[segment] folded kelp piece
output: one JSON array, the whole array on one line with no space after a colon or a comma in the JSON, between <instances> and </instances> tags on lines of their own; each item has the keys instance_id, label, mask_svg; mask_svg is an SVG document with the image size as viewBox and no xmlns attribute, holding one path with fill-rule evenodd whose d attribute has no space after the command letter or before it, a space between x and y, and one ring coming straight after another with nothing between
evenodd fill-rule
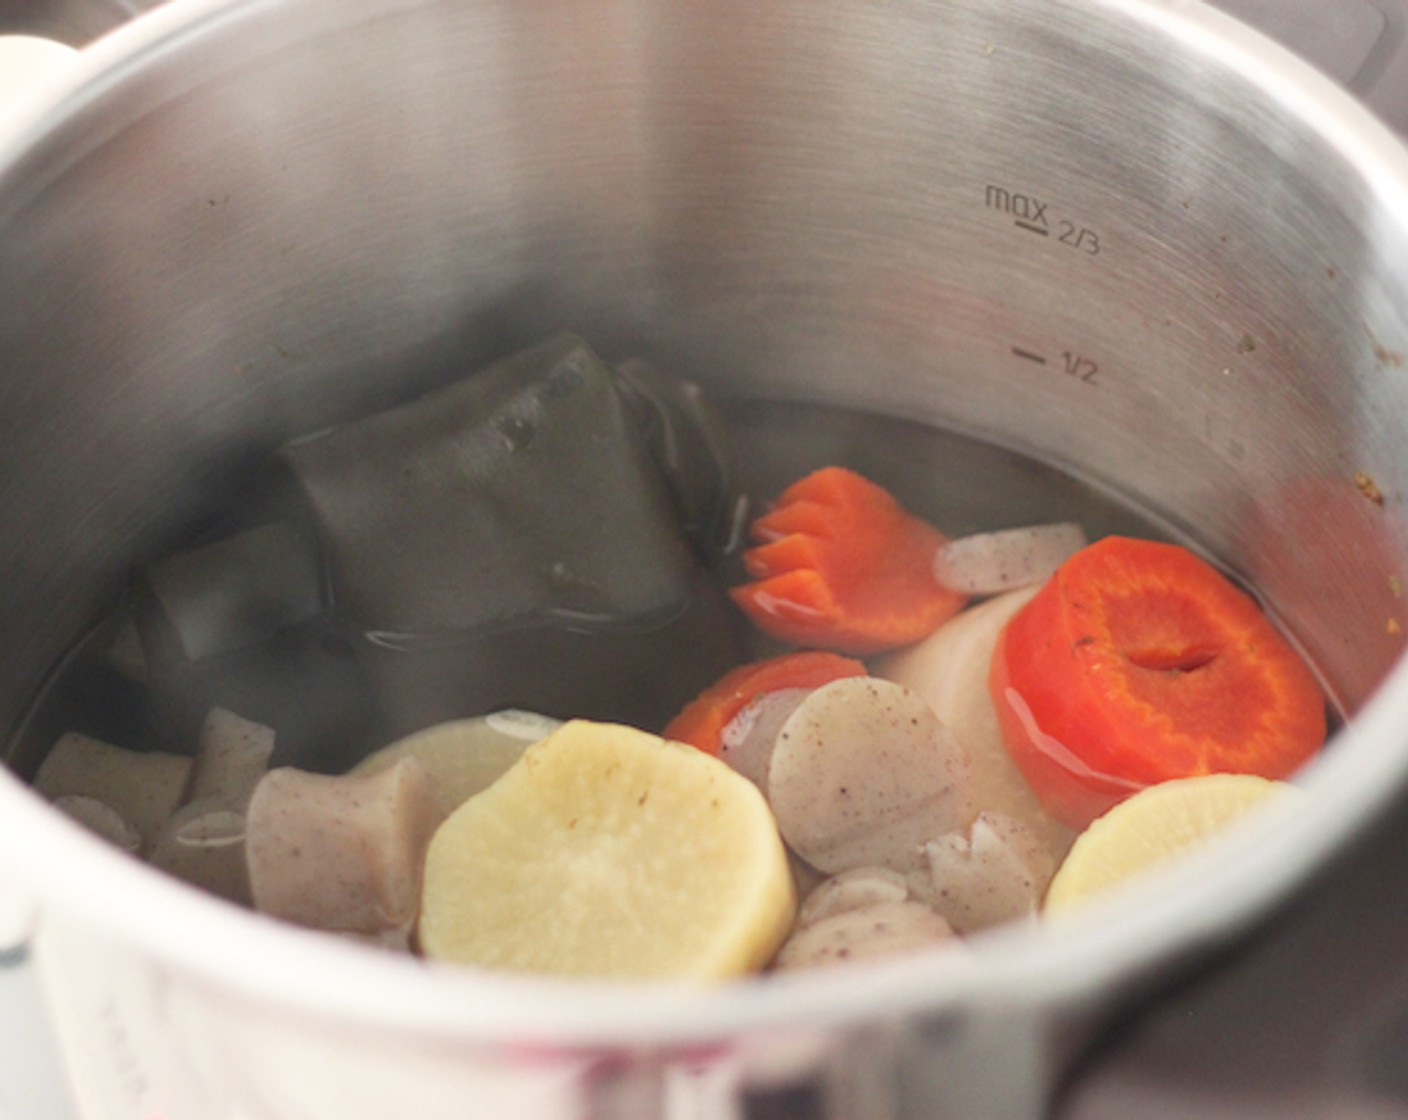
<instances>
[{"instance_id":1,"label":"folded kelp piece","mask_svg":"<svg viewBox=\"0 0 1408 1120\"><path fill-rule=\"evenodd\" d=\"M279 765L337 772L391 738L444 721L512 705L563 717L580 715L658 727L686 698L741 657L739 620L705 565L723 552L737 502L723 429L698 388L634 359L613 370L575 336L561 335L403 405L294 441L274 455L266 478L224 522L237 530L151 562L136 575L133 600L151 694L164 721L185 739L210 707L228 707L278 729Z\"/></svg>"},{"instance_id":2,"label":"folded kelp piece","mask_svg":"<svg viewBox=\"0 0 1408 1120\"><path fill-rule=\"evenodd\" d=\"M644 626L678 614L688 600L692 556L681 528L674 497L638 421L639 410L625 402L615 373L575 336L561 335L412 402L287 446L280 454L306 500L323 547L334 601L344 620L391 643L541 623L558 623L586 629Z\"/></svg>"},{"instance_id":3,"label":"folded kelp piece","mask_svg":"<svg viewBox=\"0 0 1408 1120\"><path fill-rule=\"evenodd\" d=\"M636 411L641 432L666 479L675 501L681 525L707 560L733 549L741 526L740 495L736 487L724 421L697 383L667 373L643 360L632 358L619 363L616 368L623 397Z\"/></svg>"}]
</instances>

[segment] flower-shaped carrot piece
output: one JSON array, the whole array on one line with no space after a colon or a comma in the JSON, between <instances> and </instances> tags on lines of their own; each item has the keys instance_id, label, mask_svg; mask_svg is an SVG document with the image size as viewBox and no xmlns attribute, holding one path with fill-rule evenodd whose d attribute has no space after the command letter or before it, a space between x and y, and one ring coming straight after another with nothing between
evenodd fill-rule
<instances>
[{"instance_id":1,"label":"flower-shaped carrot piece","mask_svg":"<svg viewBox=\"0 0 1408 1120\"><path fill-rule=\"evenodd\" d=\"M1251 598L1186 548L1157 542L1109 536L1075 554L1010 621L998 641L989 680L1007 748L1048 811L1077 829L1142 788L1168 780L1214 773L1249 773L1272 779L1284 778L1317 752L1326 734L1324 698L1311 671Z\"/></svg>"},{"instance_id":2,"label":"flower-shaped carrot piece","mask_svg":"<svg viewBox=\"0 0 1408 1120\"><path fill-rule=\"evenodd\" d=\"M863 663L830 652L809 650L796 652L740 666L729 672L687 704L662 732L665 739L690 744L711 755L720 754L722 730L753 700L767 693L789 689L816 688L840 678L867 675Z\"/></svg>"},{"instance_id":3,"label":"flower-shaped carrot piece","mask_svg":"<svg viewBox=\"0 0 1408 1120\"><path fill-rule=\"evenodd\" d=\"M933 575L934 557L947 539L934 527L906 511L888 491L846 468L827 467L808 475L785 490L771 509L750 524L750 537L757 545L743 553L744 566L752 582L730 590L734 600L761 630L786 642L862 656L919 641L963 607L966 598L940 584Z\"/></svg>"}]
</instances>

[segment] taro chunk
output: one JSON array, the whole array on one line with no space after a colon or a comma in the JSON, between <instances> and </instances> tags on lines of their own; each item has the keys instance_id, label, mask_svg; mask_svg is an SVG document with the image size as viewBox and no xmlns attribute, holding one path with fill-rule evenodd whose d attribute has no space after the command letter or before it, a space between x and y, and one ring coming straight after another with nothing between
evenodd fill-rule
<instances>
[{"instance_id":1,"label":"taro chunk","mask_svg":"<svg viewBox=\"0 0 1408 1120\"><path fill-rule=\"evenodd\" d=\"M327 776L284 767L269 771L257 787L248 809L246 850L253 901L259 911L313 928L366 933L409 929L417 914L425 850L440 814L430 779L417 761L407 756L380 773L364 776Z\"/></svg>"}]
</instances>

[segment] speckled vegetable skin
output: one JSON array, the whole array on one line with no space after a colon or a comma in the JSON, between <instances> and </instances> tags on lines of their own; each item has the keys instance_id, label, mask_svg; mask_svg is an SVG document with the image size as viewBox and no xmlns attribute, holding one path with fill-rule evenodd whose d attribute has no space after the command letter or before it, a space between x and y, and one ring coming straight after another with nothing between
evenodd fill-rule
<instances>
[{"instance_id":1,"label":"speckled vegetable skin","mask_svg":"<svg viewBox=\"0 0 1408 1120\"><path fill-rule=\"evenodd\" d=\"M814 688L841 677L866 675L866 668L861 662L829 652L805 650L790 653L740 666L730 671L688 703L667 725L662 733L665 738L687 743L716 756L721 748L720 736L726 726L742 709L759 696L784 689Z\"/></svg>"},{"instance_id":2,"label":"speckled vegetable skin","mask_svg":"<svg viewBox=\"0 0 1408 1120\"><path fill-rule=\"evenodd\" d=\"M34 784L37 791L52 801L68 795L89 796L107 804L134 827L142 838L141 848L145 851L182 800L192 768L191 757L161 752L135 752L77 733L66 733L56 742L38 771Z\"/></svg>"},{"instance_id":3,"label":"speckled vegetable skin","mask_svg":"<svg viewBox=\"0 0 1408 1120\"><path fill-rule=\"evenodd\" d=\"M829 966L880 958L946 943L957 943L948 924L927 906L913 901L875 903L834 913L797 929L779 951L774 965L781 970Z\"/></svg>"},{"instance_id":4,"label":"speckled vegetable skin","mask_svg":"<svg viewBox=\"0 0 1408 1120\"><path fill-rule=\"evenodd\" d=\"M819 869L831 873L876 864L905 872L919 861L924 842L968 825L974 816L968 762L959 744L918 695L894 683L867 677L839 679L812 692L797 708L779 731L769 766L768 795L782 835L794 852Z\"/></svg>"},{"instance_id":5,"label":"speckled vegetable skin","mask_svg":"<svg viewBox=\"0 0 1408 1120\"><path fill-rule=\"evenodd\" d=\"M1065 854L1076 833L1048 814L1007 750L994 703L988 689L988 678L999 635L1013 615L1036 595L1036 586L1008 593L968 607L922 641L875 661L873 674L902 684L918 693L945 725L952 729L970 760L974 801L978 806L1026 823L1056 860Z\"/></svg>"},{"instance_id":6,"label":"speckled vegetable skin","mask_svg":"<svg viewBox=\"0 0 1408 1120\"><path fill-rule=\"evenodd\" d=\"M1026 824L1003 814L985 811L977 816L967 833L953 833L930 841L925 847L928 870L926 891L915 890L958 932L966 934L1035 915L1057 864L1045 844Z\"/></svg>"},{"instance_id":7,"label":"speckled vegetable skin","mask_svg":"<svg viewBox=\"0 0 1408 1120\"><path fill-rule=\"evenodd\" d=\"M367 933L408 928L417 915L425 849L439 816L433 789L420 763L407 757L383 772L368 776L328 776L286 768L271 770L260 783L249 805L247 849L253 900L260 911L314 928Z\"/></svg>"},{"instance_id":8,"label":"speckled vegetable skin","mask_svg":"<svg viewBox=\"0 0 1408 1120\"><path fill-rule=\"evenodd\" d=\"M185 802L163 823L150 847L148 862L185 881L245 906L252 901L245 847L246 831L245 812L253 792L266 772L275 746L274 729L218 707L207 714L201 732Z\"/></svg>"}]
</instances>

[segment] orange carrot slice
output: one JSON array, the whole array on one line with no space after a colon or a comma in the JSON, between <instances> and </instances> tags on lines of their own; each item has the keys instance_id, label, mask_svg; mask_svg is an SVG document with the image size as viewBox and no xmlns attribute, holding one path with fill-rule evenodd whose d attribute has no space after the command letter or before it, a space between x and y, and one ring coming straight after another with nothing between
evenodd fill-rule
<instances>
[{"instance_id":1,"label":"orange carrot slice","mask_svg":"<svg viewBox=\"0 0 1408 1120\"><path fill-rule=\"evenodd\" d=\"M825 651L801 651L741 666L731 671L689 703L669 723L662 734L665 739L687 743L715 757L720 753L722 731L741 710L760 695L785 689L819 687L839 678L866 675L866 668L860 662Z\"/></svg>"},{"instance_id":2,"label":"orange carrot slice","mask_svg":"<svg viewBox=\"0 0 1408 1120\"><path fill-rule=\"evenodd\" d=\"M1138 790L1165 780L1215 773L1248 773L1274 779L1286 777L1319 750L1326 733L1324 699L1310 670L1250 597L1186 548L1111 536L1088 547L1069 559L1005 628L995 652L989 682L1007 748L1049 812L1078 829Z\"/></svg>"},{"instance_id":3,"label":"orange carrot slice","mask_svg":"<svg viewBox=\"0 0 1408 1120\"><path fill-rule=\"evenodd\" d=\"M861 656L909 644L926 636L962 608L966 597L941 585L933 575L934 557L947 538L931 525L907 512L886 490L844 467L825 467L785 489L771 510L753 521L749 533L756 546L744 552L744 567L753 582L730 590L735 601L761 630L783 641Z\"/></svg>"}]
</instances>

